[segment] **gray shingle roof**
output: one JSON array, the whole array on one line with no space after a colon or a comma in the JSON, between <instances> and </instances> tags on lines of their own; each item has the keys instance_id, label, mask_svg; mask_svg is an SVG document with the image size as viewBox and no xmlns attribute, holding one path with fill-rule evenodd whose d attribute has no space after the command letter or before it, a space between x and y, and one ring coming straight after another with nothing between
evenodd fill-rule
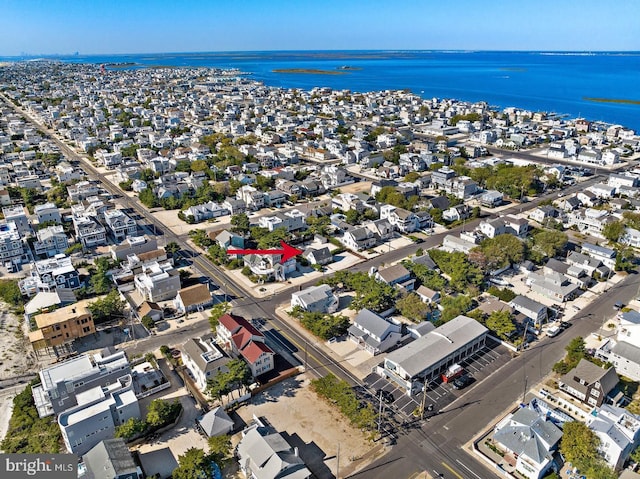
<instances>
[{"instance_id":1,"label":"gray shingle roof","mask_svg":"<svg viewBox=\"0 0 640 479\"><path fill-rule=\"evenodd\" d=\"M130 473L135 473L137 468L125 441L121 438L103 440L86 453L83 457L83 461L87 469L84 479L94 479L113 478Z\"/></svg>"},{"instance_id":2,"label":"gray shingle roof","mask_svg":"<svg viewBox=\"0 0 640 479\"><path fill-rule=\"evenodd\" d=\"M198 419L200 425L208 436L212 437L225 434L233 427L234 422L221 407L218 407L206 413L203 417Z\"/></svg>"},{"instance_id":3,"label":"gray shingle roof","mask_svg":"<svg viewBox=\"0 0 640 479\"><path fill-rule=\"evenodd\" d=\"M362 309L354 320L354 325L359 331L366 330L372 335L384 340L386 333L391 327L395 326L380 316L367 309Z\"/></svg>"}]
</instances>

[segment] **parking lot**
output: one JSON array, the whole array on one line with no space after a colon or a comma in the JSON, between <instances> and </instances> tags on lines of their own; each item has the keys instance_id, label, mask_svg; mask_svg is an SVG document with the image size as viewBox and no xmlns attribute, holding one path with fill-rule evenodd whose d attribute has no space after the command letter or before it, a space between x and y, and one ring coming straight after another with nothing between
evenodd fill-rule
<instances>
[{"instance_id":1,"label":"parking lot","mask_svg":"<svg viewBox=\"0 0 640 479\"><path fill-rule=\"evenodd\" d=\"M465 360L459 363L465 370L466 374L472 378L472 382L465 388L458 390L454 389L452 385L443 382L439 379L429 383L426 388L424 402L426 411L425 416L436 414L445 407L470 390L478 383L508 362L511 358L509 350L503 346L488 339L487 345ZM382 393L385 409L397 413L404 420L412 417L413 413L422 406L423 396L422 392L411 397L406 395L405 391L389 380L381 377L374 372L363 379L370 393L375 396L377 392L381 390L387 393Z\"/></svg>"}]
</instances>

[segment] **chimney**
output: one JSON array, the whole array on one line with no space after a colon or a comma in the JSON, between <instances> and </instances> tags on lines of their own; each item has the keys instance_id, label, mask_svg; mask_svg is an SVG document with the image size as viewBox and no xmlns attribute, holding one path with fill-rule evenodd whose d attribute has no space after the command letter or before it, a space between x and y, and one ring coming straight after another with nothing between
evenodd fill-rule
<instances>
[{"instance_id":1,"label":"chimney","mask_svg":"<svg viewBox=\"0 0 640 479\"><path fill-rule=\"evenodd\" d=\"M298 447L294 447L294 456L298 457L299 456L299 452Z\"/></svg>"}]
</instances>

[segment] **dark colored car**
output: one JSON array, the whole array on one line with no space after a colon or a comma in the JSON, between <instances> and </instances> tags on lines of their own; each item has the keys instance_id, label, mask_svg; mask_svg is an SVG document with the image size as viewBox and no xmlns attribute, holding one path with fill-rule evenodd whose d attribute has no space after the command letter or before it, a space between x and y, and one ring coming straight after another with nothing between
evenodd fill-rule
<instances>
[{"instance_id":1,"label":"dark colored car","mask_svg":"<svg viewBox=\"0 0 640 479\"><path fill-rule=\"evenodd\" d=\"M624 304L621 302L616 302L614 305L614 309L619 310L623 308Z\"/></svg>"},{"instance_id":2,"label":"dark colored car","mask_svg":"<svg viewBox=\"0 0 640 479\"><path fill-rule=\"evenodd\" d=\"M453 389L459 390L464 388L470 384L473 380L470 376L466 375L464 375L455 379L452 384Z\"/></svg>"},{"instance_id":3,"label":"dark colored car","mask_svg":"<svg viewBox=\"0 0 640 479\"><path fill-rule=\"evenodd\" d=\"M385 403L390 404L394 402L395 400L393 394L387 391L380 389L379 388L376 392L376 398L382 398L382 399Z\"/></svg>"}]
</instances>

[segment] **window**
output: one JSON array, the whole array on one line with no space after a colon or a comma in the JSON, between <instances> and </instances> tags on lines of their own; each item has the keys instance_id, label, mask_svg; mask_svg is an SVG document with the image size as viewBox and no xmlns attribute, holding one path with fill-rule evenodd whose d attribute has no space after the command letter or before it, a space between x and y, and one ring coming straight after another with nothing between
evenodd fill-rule
<instances>
[{"instance_id":1,"label":"window","mask_svg":"<svg viewBox=\"0 0 640 479\"><path fill-rule=\"evenodd\" d=\"M592 389L590 393L590 395L596 398L598 398L600 395L600 391L596 389Z\"/></svg>"}]
</instances>

